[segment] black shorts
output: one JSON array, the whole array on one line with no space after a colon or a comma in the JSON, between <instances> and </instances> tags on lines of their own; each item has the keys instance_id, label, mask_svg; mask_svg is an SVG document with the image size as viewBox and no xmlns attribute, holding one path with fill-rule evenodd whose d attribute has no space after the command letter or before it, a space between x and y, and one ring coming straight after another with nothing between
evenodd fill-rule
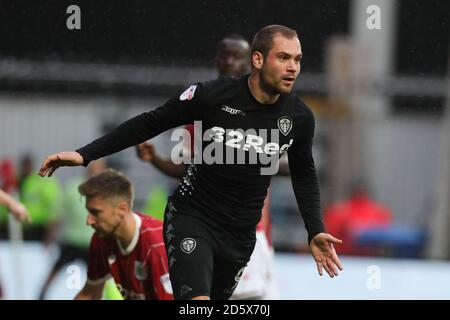
<instances>
[{"instance_id":1,"label":"black shorts","mask_svg":"<svg viewBox=\"0 0 450 320\"><path fill-rule=\"evenodd\" d=\"M168 257L170 278L175 299L190 299L196 296L207 296L215 300L224 300L229 299L237 285L253 251L256 241L255 230L230 230L218 225L212 221L205 222L189 214L189 210L197 210L192 208L174 208L170 200L165 210L164 229L164 240Z\"/></svg>"}]
</instances>

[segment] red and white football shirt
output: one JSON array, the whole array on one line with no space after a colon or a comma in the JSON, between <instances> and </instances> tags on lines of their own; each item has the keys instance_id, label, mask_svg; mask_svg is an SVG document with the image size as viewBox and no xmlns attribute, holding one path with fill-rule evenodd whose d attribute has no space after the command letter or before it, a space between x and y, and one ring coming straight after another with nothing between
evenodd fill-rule
<instances>
[{"instance_id":1,"label":"red and white football shirt","mask_svg":"<svg viewBox=\"0 0 450 320\"><path fill-rule=\"evenodd\" d=\"M171 300L173 299L172 291L169 276L167 258L163 240L162 229L162 222L149 216L135 213L133 215L136 221L136 227L134 235L131 242L127 248L122 248L118 240L113 238L100 238L95 234L92 236L89 255L88 270L88 283L93 284L102 283L112 276L114 279L124 299Z\"/></svg>"}]
</instances>

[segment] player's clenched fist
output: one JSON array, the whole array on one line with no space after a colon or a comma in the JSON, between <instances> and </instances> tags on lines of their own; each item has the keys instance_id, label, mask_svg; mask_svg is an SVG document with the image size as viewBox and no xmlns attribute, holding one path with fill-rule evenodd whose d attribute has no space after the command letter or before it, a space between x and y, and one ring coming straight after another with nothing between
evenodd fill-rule
<instances>
[{"instance_id":1,"label":"player's clenched fist","mask_svg":"<svg viewBox=\"0 0 450 320\"><path fill-rule=\"evenodd\" d=\"M50 177L54 173L56 169L62 166L78 166L83 165L84 161L82 156L78 152L72 151L63 151L65 152L60 152L49 156L44 160L39 171L39 175L43 177L47 175Z\"/></svg>"},{"instance_id":2,"label":"player's clenched fist","mask_svg":"<svg viewBox=\"0 0 450 320\"><path fill-rule=\"evenodd\" d=\"M153 144L148 142L144 142L136 146L136 149L137 155L141 160L146 161L152 161L155 155L155 148Z\"/></svg>"}]
</instances>

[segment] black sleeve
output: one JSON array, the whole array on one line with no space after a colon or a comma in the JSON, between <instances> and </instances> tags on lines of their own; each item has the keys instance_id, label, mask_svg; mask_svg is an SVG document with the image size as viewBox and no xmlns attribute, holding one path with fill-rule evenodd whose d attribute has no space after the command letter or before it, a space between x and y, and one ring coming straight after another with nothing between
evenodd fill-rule
<instances>
[{"instance_id":1,"label":"black sleeve","mask_svg":"<svg viewBox=\"0 0 450 320\"><path fill-rule=\"evenodd\" d=\"M202 112L202 94L201 84L190 86L190 87L178 97L169 100L163 105L152 111L141 114L123 123L108 133L85 146L76 150L84 159L83 165L87 166L89 162L109 155L138 144L150 139L167 130L182 125L192 123L196 120L201 120Z\"/></svg>"},{"instance_id":2,"label":"black sleeve","mask_svg":"<svg viewBox=\"0 0 450 320\"><path fill-rule=\"evenodd\" d=\"M296 136L299 136L290 149L288 149L288 158L291 177L293 187L299 209L305 224L306 229L308 233L308 243L318 234L325 230L322 218L320 204L320 194L319 183L312 153L312 141L314 133L314 116L308 108L308 116L302 122L302 128Z\"/></svg>"}]
</instances>

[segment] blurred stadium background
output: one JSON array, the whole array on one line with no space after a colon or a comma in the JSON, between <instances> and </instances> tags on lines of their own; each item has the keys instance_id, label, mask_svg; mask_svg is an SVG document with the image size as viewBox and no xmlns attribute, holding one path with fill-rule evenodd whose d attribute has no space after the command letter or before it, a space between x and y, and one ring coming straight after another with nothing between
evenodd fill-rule
<instances>
[{"instance_id":1,"label":"blurred stadium background","mask_svg":"<svg viewBox=\"0 0 450 320\"><path fill-rule=\"evenodd\" d=\"M3 164L1 183L4 188L13 170L19 178L24 154L32 158L34 170L38 168L45 155L62 150L71 150L84 145L121 122L139 113L155 108L190 84L215 78L214 57L216 42L225 35L239 33L249 40L260 27L274 23L290 26L299 32L304 54L301 73L294 90L315 112L317 124L314 152L320 175L324 213L328 226L347 241L342 258L345 269L341 277L331 280L316 276L315 265L307 252L306 235L288 177L274 177L271 189L272 238L276 253L276 270L281 299L450 299L450 119L449 42L450 36L449 2L442 0L344 0L214 1L184 1L168 0L161 2L127 1L119 4L102 1L0 1L0 160ZM54 244L44 246L40 241L22 241L23 230L4 215L1 219L0 277L6 299L35 299L59 248ZM136 209L142 210L149 205L158 210L161 201L177 184L137 159L133 148L108 158L109 165L126 172L136 185ZM49 289L48 298L71 299L76 291L67 287L68 273L64 270ZM76 3L81 9L81 30L66 29L66 7ZM366 189L366 197L371 205L354 208L350 191L363 184ZM168 156L173 145L169 132L154 139L159 152ZM366 24L373 11L367 11L372 4L380 8L381 29L370 30ZM55 177L60 188L85 169L60 170ZM12 185L10 191L19 193Z\"/></svg>"}]
</instances>

